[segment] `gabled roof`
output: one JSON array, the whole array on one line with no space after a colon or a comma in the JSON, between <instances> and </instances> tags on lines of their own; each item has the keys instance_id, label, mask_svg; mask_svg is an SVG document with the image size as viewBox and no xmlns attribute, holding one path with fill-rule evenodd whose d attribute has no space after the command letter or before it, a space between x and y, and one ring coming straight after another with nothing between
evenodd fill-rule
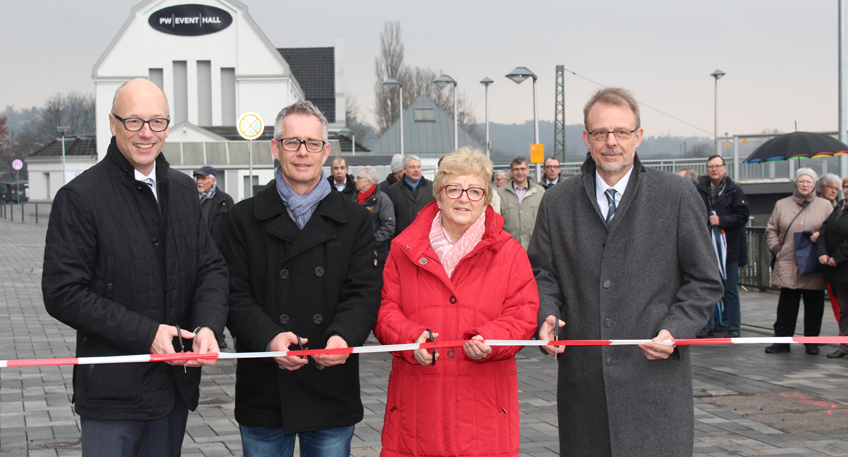
<instances>
[{"instance_id":1,"label":"gabled roof","mask_svg":"<svg viewBox=\"0 0 848 457\"><path fill-rule=\"evenodd\" d=\"M276 49L289 65L290 70L304 92L305 99L309 100L318 107L330 123L334 123L336 119L335 68L335 52L333 47L321 47L317 48L282 48Z\"/></svg>"},{"instance_id":2,"label":"gabled roof","mask_svg":"<svg viewBox=\"0 0 848 457\"><path fill-rule=\"evenodd\" d=\"M422 157L439 157L454 150L454 120L450 117L425 95L421 95L403 114L404 130L404 154L413 154ZM400 125L397 120L379 139L371 148L372 152L378 154L393 154L400 153ZM460 127L458 134L458 147L468 146L474 149L482 149L482 146ZM432 110L433 120L420 122L415 122L415 113L416 109Z\"/></svg>"},{"instance_id":3,"label":"gabled roof","mask_svg":"<svg viewBox=\"0 0 848 457\"><path fill-rule=\"evenodd\" d=\"M207 128L197 126L187 121L183 121L175 125L171 126L168 140L171 142L198 141L196 139L190 140L185 139L186 136L190 136L196 138L202 138L206 142L218 142L229 141L224 137Z\"/></svg>"},{"instance_id":4,"label":"gabled roof","mask_svg":"<svg viewBox=\"0 0 848 457\"><path fill-rule=\"evenodd\" d=\"M96 144L96 138L93 136L86 136L82 137L65 137L65 157L97 157ZM44 158L61 157L62 153L62 144L61 140L54 140L40 149L29 154L27 158Z\"/></svg>"}]
</instances>

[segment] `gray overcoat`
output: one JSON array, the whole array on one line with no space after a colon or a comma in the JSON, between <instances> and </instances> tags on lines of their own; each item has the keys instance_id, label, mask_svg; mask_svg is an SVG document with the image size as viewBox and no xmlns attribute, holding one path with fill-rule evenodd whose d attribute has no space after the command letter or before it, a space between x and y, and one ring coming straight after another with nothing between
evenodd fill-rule
<instances>
[{"instance_id":1,"label":"gray overcoat","mask_svg":"<svg viewBox=\"0 0 848 457\"><path fill-rule=\"evenodd\" d=\"M693 338L706 323L723 289L706 224L703 203L691 182L669 173L643 167L637 158L612 226L608 228L595 198L595 162L589 157L582 167L582 173L548 190L542 200L528 252L540 292L540 323L551 314L567 322L558 339L650 339L666 328L674 338ZM557 397L561 455L590 456L692 456L694 419L689 347L678 346L668 360L648 361L638 346L594 346L567 348L559 358Z\"/></svg>"}]
</instances>

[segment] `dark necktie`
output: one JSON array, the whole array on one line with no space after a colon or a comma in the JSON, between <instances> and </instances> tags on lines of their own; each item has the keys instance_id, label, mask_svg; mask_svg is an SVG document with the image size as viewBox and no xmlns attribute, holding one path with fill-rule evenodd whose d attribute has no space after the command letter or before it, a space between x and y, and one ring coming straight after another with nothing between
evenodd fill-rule
<instances>
[{"instance_id":1,"label":"dark necktie","mask_svg":"<svg viewBox=\"0 0 848 457\"><path fill-rule=\"evenodd\" d=\"M614 188L610 188L605 191L605 194L609 204L609 208L608 213L606 219L606 224L611 226L612 220L616 210L615 197L616 192Z\"/></svg>"}]
</instances>

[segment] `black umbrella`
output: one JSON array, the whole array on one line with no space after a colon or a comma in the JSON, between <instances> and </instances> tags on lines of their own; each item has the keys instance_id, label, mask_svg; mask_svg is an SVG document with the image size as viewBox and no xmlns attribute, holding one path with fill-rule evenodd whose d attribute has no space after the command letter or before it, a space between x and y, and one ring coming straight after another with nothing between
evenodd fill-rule
<instances>
[{"instance_id":1,"label":"black umbrella","mask_svg":"<svg viewBox=\"0 0 848 457\"><path fill-rule=\"evenodd\" d=\"M743 163L751 163L808 158L829 157L848 154L848 146L827 134L811 132L796 132L778 136L769 140L757 148Z\"/></svg>"}]
</instances>

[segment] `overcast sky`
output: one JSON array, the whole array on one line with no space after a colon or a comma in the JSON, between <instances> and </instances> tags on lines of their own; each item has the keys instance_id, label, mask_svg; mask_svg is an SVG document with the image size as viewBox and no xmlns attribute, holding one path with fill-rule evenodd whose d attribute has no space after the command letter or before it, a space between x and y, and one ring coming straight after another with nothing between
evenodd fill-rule
<instances>
[{"instance_id":1,"label":"overcast sky","mask_svg":"<svg viewBox=\"0 0 848 457\"><path fill-rule=\"evenodd\" d=\"M407 64L440 69L458 81L458 89L472 100L478 120L484 120L484 90L478 81L487 76L496 81L489 89L490 122L520 123L533 118L531 81L517 85L503 76L516 66L525 66L538 75L539 119L554 120L555 65L577 73L565 75L566 124L582 123L582 105L599 85L618 85L631 89L643 106L642 123L647 135L709 135L714 128L714 79L709 75L718 68L728 74L718 82L719 133L739 134L761 133L764 129L798 130L835 131L838 123L838 0L717 0L694 2L676 0L608 1L571 0L517 2L513 0L442 1L320 1L244 0L253 19L276 47L333 46L338 38L345 41L346 92L354 94L366 113L373 107L374 62L384 21L400 20ZM93 93L92 67L124 23L137 0L48 0L0 1L0 106L41 106L48 96L73 90ZM648 105L683 121L659 113L643 105Z\"/></svg>"}]
</instances>

